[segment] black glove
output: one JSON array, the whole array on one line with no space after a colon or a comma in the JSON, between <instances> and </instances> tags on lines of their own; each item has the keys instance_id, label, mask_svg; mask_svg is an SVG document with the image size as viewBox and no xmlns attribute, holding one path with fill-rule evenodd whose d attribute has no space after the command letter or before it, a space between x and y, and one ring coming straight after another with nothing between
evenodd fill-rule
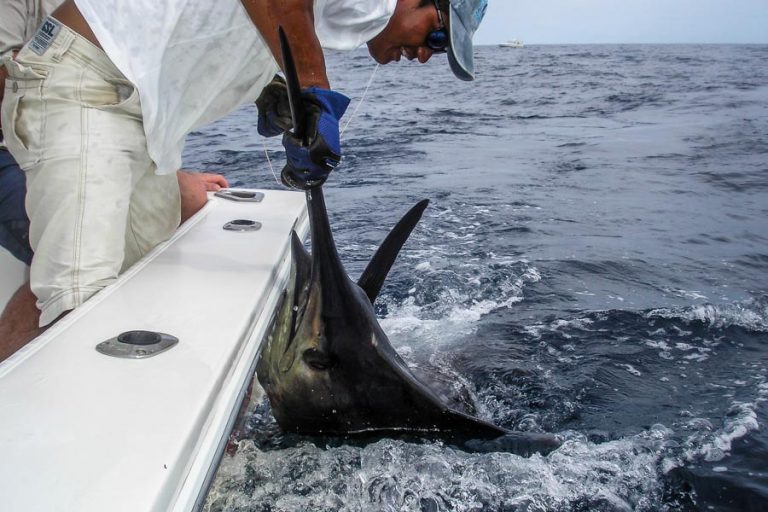
<instances>
[{"instance_id":1,"label":"black glove","mask_svg":"<svg viewBox=\"0 0 768 512\"><path fill-rule=\"evenodd\" d=\"M279 75L275 75L272 81L264 88L256 101L256 105L258 110L258 119L257 128L260 135L267 137L271 137L283 134L292 128L292 119L286 84L285 80Z\"/></svg>"}]
</instances>

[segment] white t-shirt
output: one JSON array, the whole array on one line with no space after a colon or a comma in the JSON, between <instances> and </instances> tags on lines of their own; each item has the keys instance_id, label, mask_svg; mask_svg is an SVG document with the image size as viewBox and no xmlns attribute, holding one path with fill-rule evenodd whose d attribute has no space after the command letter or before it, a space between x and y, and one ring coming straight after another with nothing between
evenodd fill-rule
<instances>
[{"instance_id":1,"label":"white t-shirt","mask_svg":"<svg viewBox=\"0 0 768 512\"><path fill-rule=\"evenodd\" d=\"M149 155L157 166L157 174L171 174L181 168L181 155L187 134L199 127L224 116L245 102L254 101L279 68L271 52L239 0L76 0L77 5L106 53L122 73L137 87L140 97ZM377 35L386 25L393 12L397 0L314 0L315 30L322 46L329 49L354 49Z\"/></svg>"}]
</instances>

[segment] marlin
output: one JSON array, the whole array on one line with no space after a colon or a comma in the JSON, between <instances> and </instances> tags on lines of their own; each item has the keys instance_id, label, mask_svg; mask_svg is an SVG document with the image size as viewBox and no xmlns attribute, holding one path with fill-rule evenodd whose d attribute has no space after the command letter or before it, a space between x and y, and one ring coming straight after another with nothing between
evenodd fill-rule
<instances>
[{"instance_id":1,"label":"marlin","mask_svg":"<svg viewBox=\"0 0 768 512\"><path fill-rule=\"evenodd\" d=\"M291 272L272 327L257 363L257 378L267 394L275 419L283 430L308 435L336 435L412 433L462 441L466 447L480 451L501 450L527 455L535 452L548 453L560 445L559 439L551 435L508 431L475 416L476 410L466 390L454 391L455 384L421 372L417 375L396 352L377 320L374 304L402 247L421 218L429 200L422 200L407 212L383 241L357 282L352 281L343 267L332 235L322 187L307 189L306 196L310 225L311 255L294 230L291 236ZM284 66L293 67L287 42L282 33ZM288 69L286 75L289 88L294 79Z\"/></svg>"},{"instance_id":2,"label":"marlin","mask_svg":"<svg viewBox=\"0 0 768 512\"><path fill-rule=\"evenodd\" d=\"M455 390L455 383L427 373L416 374L398 354L379 324L373 305L398 254L427 207L428 200L420 201L399 221L380 246L356 283L352 281L342 265L331 231L322 190L318 187L307 191L312 254L308 253L295 231L291 235L291 274L271 332L257 362L257 376L268 397L274 417L283 430L308 435L331 435L409 433L459 440L466 446L479 451L502 450L526 455L536 452L547 453L560 445L556 436L508 431L474 416L476 409L466 390Z\"/></svg>"}]
</instances>

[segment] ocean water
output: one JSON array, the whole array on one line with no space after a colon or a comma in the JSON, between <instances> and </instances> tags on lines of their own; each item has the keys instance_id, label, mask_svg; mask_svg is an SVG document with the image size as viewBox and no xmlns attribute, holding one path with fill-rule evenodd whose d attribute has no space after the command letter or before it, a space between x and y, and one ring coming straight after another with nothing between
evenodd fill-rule
<instances>
[{"instance_id":1,"label":"ocean water","mask_svg":"<svg viewBox=\"0 0 768 512\"><path fill-rule=\"evenodd\" d=\"M430 198L430 208L396 263L377 306L382 325L399 352L409 361L430 361L449 370L469 386L484 417L510 429L557 433L567 441L548 457L465 453L439 441L390 439L361 443L281 435L264 401L249 419L250 432L224 460L205 508L211 511L768 511L768 66L768 46L612 46L532 46L521 50L480 47L477 56L478 81L466 84L453 79L442 57L426 65L403 63L378 68L367 97L342 137L346 160L324 187L340 254L352 277L357 277L390 227L416 200ZM285 159L278 141L263 142L255 131L255 109L249 106L191 136L186 153L187 166L224 173L234 186L278 188L265 156L265 146L277 173ZM364 51L327 56L331 81L357 103L375 67Z\"/></svg>"}]
</instances>

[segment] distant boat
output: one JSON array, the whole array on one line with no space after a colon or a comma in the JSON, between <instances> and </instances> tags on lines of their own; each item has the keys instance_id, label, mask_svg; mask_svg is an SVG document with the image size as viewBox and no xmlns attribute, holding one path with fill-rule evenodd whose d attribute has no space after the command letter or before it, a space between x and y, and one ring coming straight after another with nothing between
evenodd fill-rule
<instances>
[{"instance_id":1,"label":"distant boat","mask_svg":"<svg viewBox=\"0 0 768 512\"><path fill-rule=\"evenodd\" d=\"M524 44L522 40L518 39L514 39L500 44L499 47L506 48L523 48Z\"/></svg>"}]
</instances>

